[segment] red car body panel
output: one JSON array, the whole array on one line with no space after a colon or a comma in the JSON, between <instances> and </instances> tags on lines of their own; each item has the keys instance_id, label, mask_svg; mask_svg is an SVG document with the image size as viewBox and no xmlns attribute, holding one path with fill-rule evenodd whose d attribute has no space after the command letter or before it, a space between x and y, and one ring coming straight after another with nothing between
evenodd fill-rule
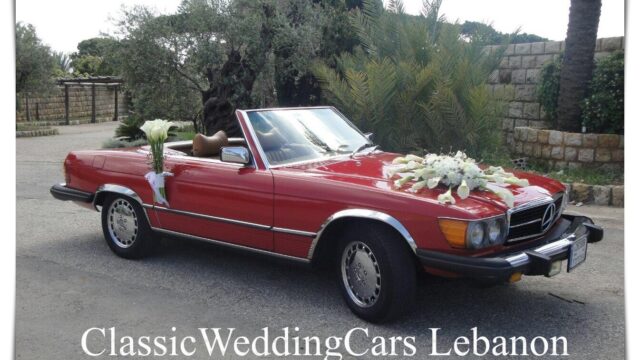
<instances>
[{"instance_id":1,"label":"red car body panel","mask_svg":"<svg viewBox=\"0 0 640 360\"><path fill-rule=\"evenodd\" d=\"M304 259L308 257L315 237L327 219L337 212L348 209L364 209L382 212L398 220L410 234L418 248L475 256L484 255L504 250L504 245L479 250L455 249L448 244L439 228L438 218L480 219L506 213L507 208L496 195L483 191L474 191L465 201L456 197L456 205L441 205L436 199L445 189L424 190L414 193L407 191L410 184L400 189L394 188L393 181L385 177L384 170L398 154L381 152L355 157L343 156L320 162L267 168L252 137L246 136L247 144L255 160L255 166L245 166L186 156L169 150L166 154L166 169L174 174L166 180L166 191L170 208L154 205L152 192L143 175L150 171L148 151L144 147L116 150L75 151L70 153L65 161L67 187L93 193L106 184L116 184L133 190L143 202L152 227L245 246ZM516 173L518 177L529 179L530 187L511 187L518 205L564 191L564 186L557 181L527 173ZM249 134L251 130L242 113L237 114L244 133ZM524 246L533 239L521 243L511 249ZM186 212L200 216L186 216L179 212Z\"/></svg>"}]
</instances>

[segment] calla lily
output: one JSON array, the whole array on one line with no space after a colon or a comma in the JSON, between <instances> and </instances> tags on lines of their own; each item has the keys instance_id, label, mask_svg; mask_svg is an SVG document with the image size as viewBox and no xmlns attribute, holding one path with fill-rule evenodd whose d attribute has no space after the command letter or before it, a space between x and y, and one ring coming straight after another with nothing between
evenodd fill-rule
<instances>
[{"instance_id":1,"label":"calla lily","mask_svg":"<svg viewBox=\"0 0 640 360\"><path fill-rule=\"evenodd\" d=\"M170 176L170 173L164 172L163 160L164 158L164 142L168 137L168 129L175 124L165 120L156 119L152 121L146 121L140 128L145 134L148 141L152 157L151 165L153 170L145 175L146 178L152 188L154 195L154 201L167 206L169 205L166 199L166 195L164 181L165 176Z\"/></svg>"},{"instance_id":2,"label":"calla lily","mask_svg":"<svg viewBox=\"0 0 640 360\"><path fill-rule=\"evenodd\" d=\"M427 181L418 181L420 182L416 182L413 186L412 184L411 190L415 192L423 188L427 185Z\"/></svg>"},{"instance_id":3,"label":"calla lily","mask_svg":"<svg viewBox=\"0 0 640 360\"><path fill-rule=\"evenodd\" d=\"M394 183L397 188L402 187L404 184L412 179L413 179L413 175L409 175L395 181Z\"/></svg>"},{"instance_id":4,"label":"calla lily","mask_svg":"<svg viewBox=\"0 0 640 360\"><path fill-rule=\"evenodd\" d=\"M408 163L412 161L417 162L421 164L424 159L418 156L411 154L408 155L404 157L399 157L395 158L392 162L394 164L404 164Z\"/></svg>"},{"instance_id":5,"label":"calla lily","mask_svg":"<svg viewBox=\"0 0 640 360\"><path fill-rule=\"evenodd\" d=\"M421 157L411 154L410 154L405 157L405 158L407 161L411 161L422 162L424 159Z\"/></svg>"},{"instance_id":6,"label":"calla lily","mask_svg":"<svg viewBox=\"0 0 640 360\"><path fill-rule=\"evenodd\" d=\"M414 177L417 182L420 178L426 178L426 174L428 173L429 169L427 168L422 168L414 171Z\"/></svg>"},{"instance_id":7,"label":"calla lily","mask_svg":"<svg viewBox=\"0 0 640 360\"><path fill-rule=\"evenodd\" d=\"M444 204L449 203L454 204L456 203L454 197L453 197L451 192L451 188L450 187L448 191L444 193L439 195L438 198L437 197L439 203Z\"/></svg>"},{"instance_id":8,"label":"calla lily","mask_svg":"<svg viewBox=\"0 0 640 360\"><path fill-rule=\"evenodd\" d=\"M514 206L515 198L513 194L509 191L505 189L502 189L504 190L497 193L497 194L505 203L509 208L513 208Z\"/></svg>"},{"instance_id":9,"label":"calla lily","mask_svg":"<svg viewBox=\"0 0 640 360\"><path fill-rule=\"evenodd\" d=\"M462 199L466 199L469 195L470 190L465 180L462 180L462 182L458 187L457 192L458 196Z\"/></svg>"},{"instance_id":10,"label":"calla lily","mask_svg":"<svg viewBox=\"0 0 640 360\"><path fill-rule=\"evenodd\" d=\"M144 132L149 142L155 141L162 142L167 139L168 135L168 130L175 124L165 120L158 119L151 121L146 121L140 129Z\"/></svg>"},{"instance_id":11,"label":"calla lily","mask_svg":"<svg viewBox=\"0 0 640 360\"><path fill-rule=\"evenodd\" d=\"M427 180L427 186L429 189L433 189L433 188L437 187L438 183L439 183L441 178L439 177L435 177Z\"/></svg>"},{"instance_id":12,"label":"calla lily","mask_svg":"<svg viewBox=\"0 0 640 360\"><path fill-rule=\"evenodd\" d=\"M411 170L416 169L420 167L422 167L421 164L413 160L412 160L407 163L407 169Z\"/></svg>"},{"instance_id":13,"label":"calla lily","mask_svg":"<svg viewBox=\"0 0 640 360\"><path fill-rule=\"evenodd\" d=\"M530 186L529 185L529 183L527 179L521 179L514 177L509 177L504 180L506 183L519 186L520 187Z\"/></svg>"},{"instance_id":14,"label":"calla lily","mask_svg":"<svg viewBox=\"0 0 640 360\"><path fill-rule=\"evenodd\" d=\"M398 175L400 179L395 181L394 185L399 188L407 182L413 179L416 183L408 190L414 192L426 187L433 189L439 185L447 186L449 191L437 197L441 203L456 203L450 191L454 190L461 199L467 198L472 190L479 188L493 192L498 196L511 208L514 204L514 196L509 189L498 185L503 184L517 185L521 187L530 185L526 179L519 179L512 173L506 172L502 167L491 166L483 170L477 165L474 159L468 157L465 153L459 151L454 155L441 155L430 153L426 154L424 158L414 155L395 158L393 162L394 169L384 170L391 177Z\"/></svg>"},{"instance_id":15,"label":"calla lily","mask_svg":"<svg viewBox=\"0 0 640 360\"><path fill-rule=\"evenodd\" d=\"M515 198L512 192L507 189L504 188L496 185L491 184L487 184L486 189L492 192L502 199L501 200L510 208L514 207Z\"/></svg>"}]
</instances>

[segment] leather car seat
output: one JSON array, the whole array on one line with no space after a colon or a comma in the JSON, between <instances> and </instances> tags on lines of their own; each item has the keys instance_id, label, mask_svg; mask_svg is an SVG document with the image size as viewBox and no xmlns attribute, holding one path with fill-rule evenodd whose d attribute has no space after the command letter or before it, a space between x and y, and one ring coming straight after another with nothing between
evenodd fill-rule
<instances>
[{"instance_id":1,"label":"leather car seat","mask_svg":"<svg viewBox=\"0 0 640 360\"><path fill-rule=\"evenodd\" d=\"M264 132L258 131L258 137L261 145L269 162L282 162L288 160L291 156L282 146L287 143L287 142L283 135L276 129L273 129L268 132Z\"/></svg>"},{"instance_id":2,"label":"leather car seat","mask_svg":"<svg viewBox=\"0 0 640 360\"><path fill-rule=\"evenodd\" d=\"M192 148L193 156L198 157L210 157L218 155L220 152L222 147L227 146L229 142L226 133L221 130L213 135L208 137L204 135L199 133L194 136Z\"/></svg>"}]
</instances>

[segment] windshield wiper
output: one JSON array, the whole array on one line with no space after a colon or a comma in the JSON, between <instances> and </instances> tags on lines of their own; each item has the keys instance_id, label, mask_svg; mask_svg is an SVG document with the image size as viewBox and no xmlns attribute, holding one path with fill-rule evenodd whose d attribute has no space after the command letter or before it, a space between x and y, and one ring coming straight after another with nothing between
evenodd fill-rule
<instances>
[{"instance_id":1,"label":"windshield wiper","mask_svg":"<svg viewBox=\"0 0 640 360\"><path fill-rule=\"evenodd\" d=\"M371 143L365 143L360 146L350 154L351 159L352 158L358 153L363 150L367 148L371 147L375 148L372 150L375 150L378 146Z\"/></svg>"}]
</instances>

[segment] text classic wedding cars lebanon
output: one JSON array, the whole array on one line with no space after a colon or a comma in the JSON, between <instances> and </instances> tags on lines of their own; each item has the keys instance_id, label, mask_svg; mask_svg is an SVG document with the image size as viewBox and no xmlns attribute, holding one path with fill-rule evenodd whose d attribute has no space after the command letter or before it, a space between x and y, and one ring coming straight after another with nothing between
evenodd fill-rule
<instances>
[{"instance_id":1,"label":"text classic wedding cars lebanon","mask_svg":"<svg viewBox=\"0 0 640 360\"><path fill-rule=\"evenodd\" d=\"M355 327L343 334L324 338L317 336L300 334L300 327L287 327L275 330L265 327L261 329L260 335L252 337L239 334L236 328L198 328L189 335L178 335L176 327L172 327L169 335L135 337L121 334L115 327L106 328L94 327L86 330L81 337L82 352L90 357L110 357L114 356L127 357L177 357L207 356L214 358L229 356L315 358L321 357L325 360L341 360L346 357L381 358L404 358L418 356L440 357L447 356L497 356L501 357L514 356L557 356L564 357L569 356L568 343L566 338L562 336L547 337L537 336L530 339L523 336L495 336L491 338L480 334L477 327L471 328L467 334L455 337L453 341L447 342L441 339L444 330L440 328L429 328L428 339L419 339L415 336L397 336L385 337L376 335L366 327Z\"/></svg>"}]
</instances>

